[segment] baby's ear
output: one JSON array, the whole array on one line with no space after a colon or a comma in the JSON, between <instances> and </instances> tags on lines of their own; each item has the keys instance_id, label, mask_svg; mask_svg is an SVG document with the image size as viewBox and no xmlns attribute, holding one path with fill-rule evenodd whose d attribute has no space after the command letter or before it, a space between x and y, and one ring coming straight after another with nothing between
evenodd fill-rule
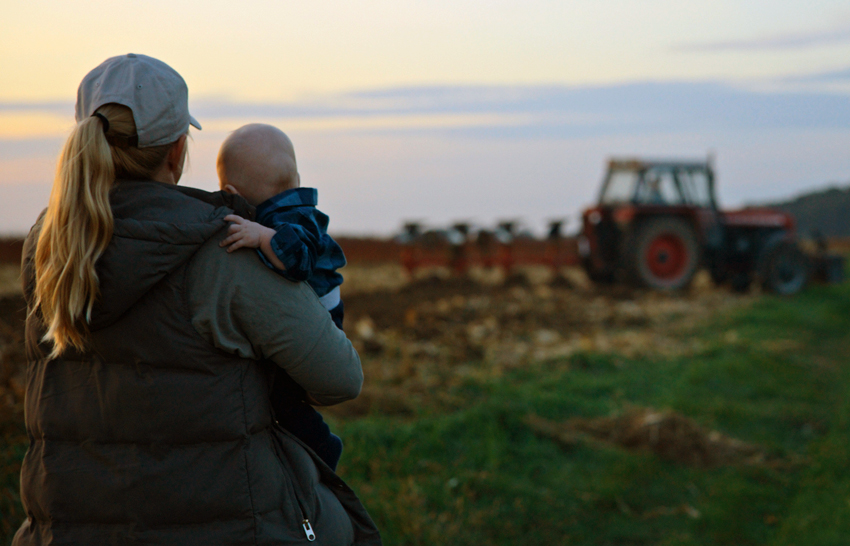
<instances>
[{"instance_id":1,"label":"baby's ear","mask_svg":"<svg viewBox=\"0 0 850 546\"><path fill-rule=\"evenodd\" d=\"M239 195L241 195L240 194L237 189L233 186L228 184L224 187L224 191L225 191L232 194Z\"/></svg>"}]
</instances>

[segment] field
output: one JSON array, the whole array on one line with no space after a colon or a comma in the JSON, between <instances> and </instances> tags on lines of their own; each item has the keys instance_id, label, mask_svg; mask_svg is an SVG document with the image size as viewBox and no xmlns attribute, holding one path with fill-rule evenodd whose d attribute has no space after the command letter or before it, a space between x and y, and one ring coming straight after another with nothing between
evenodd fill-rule
<instances>
[{"instance_id":1,"label":"field","mask_svg":"<svg viewBox=\"0 0 850 546\"><path fill-rule=\"evenodd\" d=\"M382 530L386 544L750 545L843 545L850 530L850 474L845 470L850 450L850 371L845 364L850 350L850 285L814 286L795 298L781 299L756 293L742 296L712 287L702 275L687 294L672 296L630 290L593 287L577 270L565 269L556 276L544 268L527 268L510 277L478 269L462 280L432 269L410 280L397 265L349 266L345 272L346 330L361 353L367 382L359 399L323 411L346 445L339 472L358 492ZM17 494L17 473L27 440L21 424L22 373L20 296L10 288L0 300L0 435L0 542L7 541L22 517Z\"/></svg>"}]
</instances>

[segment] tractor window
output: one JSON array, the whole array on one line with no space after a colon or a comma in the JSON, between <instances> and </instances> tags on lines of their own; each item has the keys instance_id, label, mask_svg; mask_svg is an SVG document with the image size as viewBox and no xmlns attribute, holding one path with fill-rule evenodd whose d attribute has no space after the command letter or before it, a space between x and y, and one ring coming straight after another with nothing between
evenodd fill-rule
<instances>
[{"instance_id":1,"label":"tractor window","mask_svg":"<svg viewBox=\"0 0 850 546\"><path fill-rule=\"evenodd\" d=\"M690 170L686 171L679 171L677 175L687 202L700 207L709 207L712 205L708 178L706 171L696 170Z\"/></svg>"},{"instance_id":2,"label":"tractor window","mask_svg":"<svg viewBox=\"0 0 850 546\"><path fill-rule=\"evenodd\" d=\"M631 203L635 196L635 190L639 176L637 172L629 170L615 170L610 173L604 192L599 203L605 205Z\"/></svg>"},{"instance_id":3,"label":"tractor window","mask_svg":"<svg viewBox=\"0 0 850 546\"><path fill-rule=\"evenodd\" d=\"M637 192L635 202L640 204L651 205L678 205L683 203L682 197L675 180L672 171L665 169L649 169L645 173Z\"/></svg>"}]
</instances>

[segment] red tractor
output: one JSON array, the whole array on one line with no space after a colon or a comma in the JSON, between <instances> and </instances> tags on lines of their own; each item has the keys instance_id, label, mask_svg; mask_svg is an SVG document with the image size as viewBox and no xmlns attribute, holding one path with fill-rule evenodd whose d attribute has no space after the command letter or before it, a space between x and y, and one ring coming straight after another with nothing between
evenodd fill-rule
<instances>
[{"instance_id":1,"label":"red tractor","mask_svg":"<svg viewBox=\"0 0 850 546\"><path fill-rule=\"evenodd\" d=\"M752 208L731 212L717 210L712 162L650 161L630 160L610 160L597 206L584 211L579 249L584 267L591 279L598 282L628 281L638 285L661 290L677 290L687 287L699 267L706 267L717 284L728 283L736 290L744 291L756 280L768 290L780 294L793 294L805 287L810 275L810 261L795 242L795 221L789 214L765 208Z\"/></svg>"}]
</instances>

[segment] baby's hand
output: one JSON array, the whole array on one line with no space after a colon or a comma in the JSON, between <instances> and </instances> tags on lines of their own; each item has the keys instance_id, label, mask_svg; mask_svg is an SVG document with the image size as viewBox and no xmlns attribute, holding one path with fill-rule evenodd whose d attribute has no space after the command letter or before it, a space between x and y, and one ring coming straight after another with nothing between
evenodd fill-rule
<instances>
[{"instance_id":1,"label":"baby's hand","mask_svg":"<svg viewBox=\"0 0 850 546\"><path fill-rule=\"evenodd\" d=\"M232 222L228 229L228 237L221 241L220 246L227 247L227 252L232 252L242 247L255 248L259 248L262 246L268 246L268 242L275 235L275 231L260 224L243 218L237 215L229 215L224 218L225 221Z\"/></svg>"}]
</instances>

